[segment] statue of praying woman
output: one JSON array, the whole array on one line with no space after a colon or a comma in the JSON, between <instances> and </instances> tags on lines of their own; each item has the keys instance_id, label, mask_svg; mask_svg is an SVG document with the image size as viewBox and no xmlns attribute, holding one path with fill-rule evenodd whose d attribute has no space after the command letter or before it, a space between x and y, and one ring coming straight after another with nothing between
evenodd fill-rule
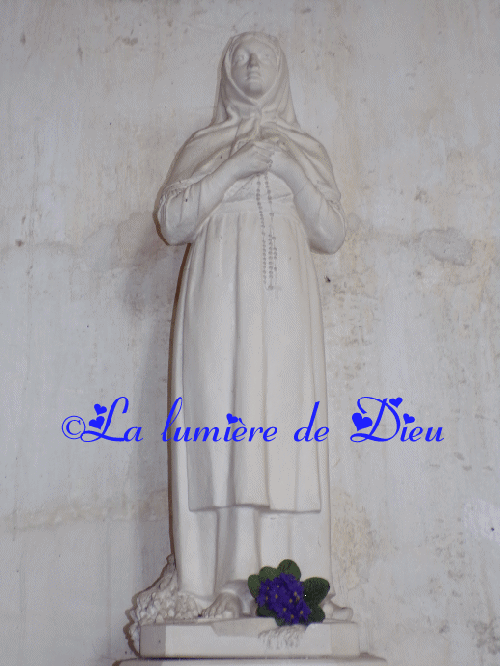
<instances>
[{"instance_id":1,"label":"statue of praying woman","mask_svg":"<svg viewBox=\"0 0 500 666\"><path fill-rule=\"evenodd\" d=\"M327 396L322 314L317 278L311 252L335 253L343 243L345 232L344 216L329 157L321 144L300 129L293 109L286 59L275 37L249 32L232 38L223 56L218 104L213 122L187 140L173 166L160 198L158 217L165 240L174 245L191 244L183 272L174 326L171 399L182 397L182 408L175 423L181 430L217 426L223 431L235 416L247 426L276 427L276 436L269 442L262 437L241 441L171 441L173 536L178 592L190 600L193 617L229 618L251 613L251 598L247 584L248 576L266 565L276 567L282 559L294 559L305 577L316 576L332 581L327 434L311 441L295 441L294 434L310 422L315 403L319 401L312 430L327 426Z\"/></svg>"}]
</instances>

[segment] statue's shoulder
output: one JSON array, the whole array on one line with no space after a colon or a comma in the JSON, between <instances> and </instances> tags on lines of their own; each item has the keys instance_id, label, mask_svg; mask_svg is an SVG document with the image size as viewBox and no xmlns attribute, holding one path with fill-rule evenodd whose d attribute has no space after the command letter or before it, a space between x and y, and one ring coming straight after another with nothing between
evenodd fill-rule
<instances>
[{"instance_id":1,"label":"statue's shoulder","mask_svg":"<svg viewBox=\"0 0 500 666\"><path fill-rule=\"evenodd\" d=\"M305 144L304 148L309 152L314 153L323 160L327 162L331 167L331 161L328 153L322 143L314 137L306 132L301 131L296 133L302 136L301 142Z\"/></svg>"}]
</instances>

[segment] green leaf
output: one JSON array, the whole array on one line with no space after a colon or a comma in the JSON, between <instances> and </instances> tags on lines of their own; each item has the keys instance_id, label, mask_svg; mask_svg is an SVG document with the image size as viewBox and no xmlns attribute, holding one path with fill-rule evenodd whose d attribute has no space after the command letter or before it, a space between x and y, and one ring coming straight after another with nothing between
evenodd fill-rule
<instances>
[{"instance_id":1,"label":"green leaf","mask_svg":"<svg viewBox=\"0 0 500 666\"><path fill-rule=\"evenodd\" d=\"M297 564L292 560L283 560L278 566L278 571L284 573L289 574L295 577L299 581L301 576L301 572Z\"/></svg>"},{"instance_id":2,"label":"green leaf","mask_svg":"<svg viewBox=\"0 0 500 666\"><path fill-rule=\"evenodd\" d=\"M318 606L317 605L313 607L312 606L310 615L309 615L307 620L307 624L314 623L318 623L322 622L325 618L325 614L323 610Z\"/></svg>"},{"instance_id":3,"label":"green leaf","mask_svg":"<svg viewBox=\"0 0 500 666\"><path fill-rule=\"evenodd\" d=\"M309 607L319 604L326 596L330 588L328 581L322 578L318 578L310 578L304 581L304 598Z\"/></svg>"},{"instance_id":4,"label":"green leaf","mask_svg":"<svg viewBox=\"0 0 500 666\"><path fill-rule=\"evenodd\" d=\"M276 624L280 627L286 624L285 619L283 618L276 618Z\"/></svg>"},{"instance_id":5,"label":"green leaf","mask_svg":"<svg viewBox=\"0 0 500 666\"><path fill-rule=\"evenodd\" d=\"M264 606L259 606L257 609L256 613L258 616L265 617L272 617L276 618L276 614L275 613Z\"/></svg>"},{"instance_id":6,"label":"green leaf","mask_svg":"<svg viewBox=\"0 0 500 666\"><path fill-rule=\"evenodd\" d=\"M271 567L263 567L259 572L258 577L260 581L264 581L268 579L272 580L278 576L280 572L275 568Z\"/></svg>"},{"instance_id":7,"label":"green leaf","mask_svg":"<svg viewBox=\"0 0 500 666\"><path fill-rule=\"evenodd\" d=\"M258 576L254 574L248 577L248 586L251 593L254 598L258 595L260 587L261 582Z\"/></svg>"}]
</instances>

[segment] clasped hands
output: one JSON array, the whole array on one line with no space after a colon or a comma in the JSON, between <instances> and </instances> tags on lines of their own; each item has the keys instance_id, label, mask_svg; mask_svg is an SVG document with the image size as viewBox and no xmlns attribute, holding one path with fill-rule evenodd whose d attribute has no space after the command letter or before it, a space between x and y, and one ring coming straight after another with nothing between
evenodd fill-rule
<instances>
[{"instance_id":1,"label":"clasped hands","mask_svg":"<svg viewBox=\"0 0 500 666\"><path fill-rule=\"evenodd\" d=\"M265 134L261 139L247 142L227 160L232 162L239 178L245 178L269 171L288 183L294 171L301 168L288 148L286 137L277 132Z\"/></svg>"}]
</instances>

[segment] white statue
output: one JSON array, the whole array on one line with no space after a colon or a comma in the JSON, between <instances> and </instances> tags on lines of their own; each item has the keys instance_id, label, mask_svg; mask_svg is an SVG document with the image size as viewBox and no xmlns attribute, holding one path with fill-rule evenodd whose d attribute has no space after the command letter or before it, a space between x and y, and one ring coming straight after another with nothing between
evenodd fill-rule
<instances>
[{"instance_id":1,"label":"white statue","mask_svg":"<svg viewBox=\"0 0 500 666\"><path fill-rule=\"evenodd\" d=\"M193 614L211 618L236 617L251 610L247 579L264 565L275 566L283 559L292 559L299 564L304 578L317 575L331 581L330 510L327 442L324 436L311 441L294 441L294 433L309 423L315 403L319 402L312 432L327 425L327 396L321 304L311 250L333 254L344 242L344 217L330 162L323 146L299 128L292 105L286 61L276 39L260 33L245 33L232 39L223 57L218 105L213 123L189 138L176 161L160 200L158 216L165 239L172 244L192 243L184 270L174 328L172 400L181 396L184 403L173 427L188 428L218 427L223 433L232 414L248 427L277 428L276 438L266 442L261 436L241 441L172 441L174 547L177 576L177 591Z\"/></svg>"}]
</instances>

